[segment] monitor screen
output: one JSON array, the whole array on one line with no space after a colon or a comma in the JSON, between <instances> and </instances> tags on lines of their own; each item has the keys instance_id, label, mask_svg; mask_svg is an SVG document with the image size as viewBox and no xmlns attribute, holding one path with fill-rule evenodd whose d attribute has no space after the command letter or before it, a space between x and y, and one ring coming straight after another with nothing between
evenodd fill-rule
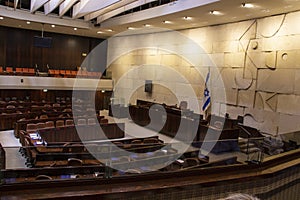
<instances>
[{"instance_id":1,"label":"monitor screen","mask_svg":"<svg viewBox=\"0 0 300 200\"><path fill-rule=\"evenodd\" d=\"M52 42L52 38L50 37L44 37L38 36L34 36L34 46L36 47L47 48L51 48Z\"/></svg>"}]
</instances>

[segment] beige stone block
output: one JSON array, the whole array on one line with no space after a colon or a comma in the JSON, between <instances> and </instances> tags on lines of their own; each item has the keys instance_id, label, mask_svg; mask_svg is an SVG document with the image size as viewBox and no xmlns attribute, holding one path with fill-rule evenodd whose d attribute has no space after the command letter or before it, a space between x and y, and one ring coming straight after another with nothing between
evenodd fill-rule
<instances>
[{"instance_id":1,"label":"beige stone block","mask_svg":"<svg viewBox=\"0 0 300 200\"><path fill-rule=\"evenodd\" d=\"M273 112L271 112L265 111L264 118L264 123L260 124L259 129L261 132L266 133L272 135L277 135L278 133L279 115L279 113Z\"/></svg>"},{"instance_id":2,"label":"beige stone block","mask_svg":"<svg viewBox=\"0 0 300 200\"><path fill-rule=\"evenodd\" d=\"M257 109L247 109L245 110L244 123L245 125L257 128L260 131L267 134L273 135L277 135L278 131L279 117L279 113L268 111L261 110Z\"/></svg>"},{"instance_id":3,"label":"beige stone block","mask_svg":"<svg viewBox=\"0 0 300 200\"><path fill-rule=\"evenodd\" d=\"M145 56L139 55L132 55L134 56L130 56L129 59L129 64L128 62L124 63L121 64L127 64L138 65L142 65L146 64Z\"/></svg>"},{"instance_id":4,"label":"beige stone block","mask_svg":"<svg viewBox=\"0 0 300 200\"><path fill-rule=\"evenodd\" d=\"M273 16L271 17L267 17L257 20L257 27L258 37L273 37L276 33L280 27L285 17L282 13L282 15Z\"/></svg>"},{"instance_id":5,"label":"beige stone block","mask_svg":"<svg viewBox=\"0 0 300 200\"><path fill-rule=\"evenodd\" d=\"M271 38L266 38L262 39L262 45L263 51L276 51L293 50L298 50L300 47L300 43L299 38L300 40L300 35L289 35L287 36L278 36Z\"/></svg>"},{"instance_id":6,"label":"beige stone block","mask_svg":"<svg viewBox=\"0 0 300 200\"><path fill-rule=\"evenodd\" d=\"M168 82L172 82L188 84L190 83L189 79L177 70L175 68L162 66L155 66L155 80L158 80Z\"/></svg>"},{"instance_id":7,"label":"beige stone block","mask_svg":"<svg viewBox=\"0 0 300 200\"><path fill-rule=\"evenodd\" d=\"M244 52L240 52L238 53L225 53L224 56L224 65L227 67L243 67L244 65L245 54Z\"/></svg>"},{"instance_id":8,"label":"beige stone block","mask_svg":"<svg viewBox=\"0 0 300 200\"><path fill-rule=\"evenodd\" d=\"M295 70L289 69L277 69L273 71L268 69L262 70L264 69L262 69L258 71L257 90L268 92L280 93L287 94L293 93L294 91Z\"/></svg>"},{"instance_id":9,"label":"beige stone block","mask_svg":"<svg viewBox=\"0 0 300 200\"><path fill-rule=\"evenodd\" d=\"M118 88L123 89L133 89L134 87L134 81L133 79L129 79L126 77L120 79L119 80L116 84L114 88L114 89Z\"/></svg>"},{"instance_id":10,"label":"beige stone block","mask_svg":"<svg viewBox=\"0 0 300 200\"><path fill-rule=\"evenodd\" d=\"M189 84L184 84L176 83L176 89L175 91L176 95L183 96L191 97L196 98L197 98L197 97L192 86Z\"/></svg>"},{"instance_id":11,"label":"beige stone block","mask_svg":"<svg viewBox=\"0 0 300 200\"><path fill-rule=\"evenodd\" d=\"M211 81L212 86L221 88L232 89L234 86L235 88L235 79L234 81L235 74L234 69L230 68L222 68L219 73L216 74Z\"/></svg>"},{"instance_id":12,"label":"beige stone block","mask_svg":"<svg viewBox=\"0 0 300 200\"><path fill-rule=\"evenodd\" d=\"M160 65L161 61L161 55L149 55L145 56L144 60L145 64L158 65Z\"/></svg>"},{"instance_id":13,"label":"beige stone block","mask_svg":"<svg viewBox=\"0 0 300 200\"><path fill-rule=\"evenodd\" d=\"M128 69L127 73L127 77L133 79L139 79L138 72L138 70L139 66L135 66L133 64L130 69Z\"/></svg>"},{"instance_id":14,"label":"beige stone block","mask_svg":"<svg viewBox=\"0 0 300 200\"><path fill-rule=\"evenodd\" d=\"M194 112L197 113L201 113L202 107L202 100L201 102L196 98L189 98L187 99L188 105L188 109L189 109Z\"/></svg>"},{"instance_id":15,"label":"beige stone block","mask_svg":"<svg viewBox=\"0 0 300 200\"><path fill-rule=\"evenodd\" d=\"M255 83L254 79L252 78L248 79L250 78L245 78L244 75L246 70L242 69L234 69L235 76L234 77L234 83L235 83L233 87L235 89L241 89L246 90L251 88L252 86L253 88L253 83Z\"/></svg>"},{"instance_id":16,"label":"beige stone block","mask_svg":"<svg viewBox=\"0 0 300 200\"><path fill-rule=\"evenodd\" d=\"M257 68L252 61L253 60L251 60L247 58L246 60L246 64L244 68L245 69L244 72L244 77L247 79L252 79L256 80L257 78L258 70Z\"/></svg>"},{"instance_id":17,"label":"beige stone block","mask_svg":"<svg viewBox=\"0 0 300 200\"><path fill-rule=\"evenodd\" d=\"M179 56L181 57L181 61L180 65L183 66L202 66L203 64L202 54L197 54L193 53L191 54Z\"/></svg>"},{"instance_id":18,"label":"beige stone block","mask_svg":"<svg viewBox=\"0 0 300 200\"><path fill-rule=\"evenodd\" d=\"M175 54L170 54L172 55L163 55L161 56L161 60L160 64L162 65L169 66L176 66L181 65L181 57L179 57L179 56Z\"/></svg>"},{"instance_id":19,"label":"beige stone block","mask_svg":"<svg viewBox=\"0 0 300 200\"><path fill-rule=\"evenodd\" d=\"M138 73L139 79L144 80L154 80L155 78L155 67L151 66L142 66L138 68Z\"/></svg>"},{"instance_id":20,"label":"beige stone block","mask_svg":"<svg viewBox=\"0 0 300 200\"><path fill-rule=\"evenodd\" d=\"M295 84L294 92L296 95L300 95L300 83L299 85L300 81L300 70L295 70L295 82L294 86Z\"/></svg>"},{"instance_id":21,"label":"beige stone block","mask_svg":"<svg viewBox=\"0 0 300 200\"><path fill-rule=\"evenodd\" d=\"M250 107L250 108L253 107L254 103L255 95L255 91L251 90L239 90L238 93L238 104L239 106Z\"/></svg>"},{"instance_id":22,"label":"beige stone block","mask_svg":"<svg viewBox=\"0 0 300 200\"><path fill-rule=\"evenodd\" d=\"M239 42L237 41L224 41L220 42L213 42L212 49L213 47L213 53L219 53L234 52L238 52Z\"/></svg>"},{"instance_id":23,"label":"beige stone block","mask_svg":"<svg viewBox=\"0 0 300 200\"><path fill-rule=\"evenodd\" d=\"M173 69L180 75L185 79L187 80L187 82L192 84L193 82L191 74L191 70L195 68L191 66L175 66ZM197 76L197 74L194 75Z\"/></svg>"},{"instance_id":24,"label":"beige stone block","mask_svg":"<svg viewBox=\"0 0 300 200\"><path fill-rule=\"evenodd\" d=\"M244 108L242 107L234 106L225 104L221 104L220 109L220 116L225 116L227 112L228 113L230 118L235 119L239 116L243 116L244 110Z\"/></svg>"},{"instance_id":25,"label":"beige stone block","mask_svg":"<svg viewBox=\"0 0 300 200\"><path fill-rule=\"evenodd\" d=\"M130 65L114 64L113 66L112 64L110 68L112 72L112 77L115 81L119 81L117 80L120 79L123 75L127 73L128 69L130 69Z\"/></svg>"},{"instance_id":26,"label":"beige stone block","mask_svg":"<svg viewBox=\"0 0 300 200\"><path fill-rule=\"evenodd\" d=\"M277 111L278 94L274 93L258 92L256 92L255 99L254 107L257 109L262 109L266 111Z\"/></svg>"},{"instance_id":27,"label":"beige stone block","mask_svg":"<svg viewBox=\"0 0 300 200\"><path fill-rule=\"evenodd\" d=\"M256 52L250 52L247 54L247 58L248 62L247 63L251 62L256 68L272 68L272 69L276 68L276 53L275 51L267 52L260 52L254 51Z\"/></svg>"},{"instance_id":28,"label":"beige stone block","mask_svg":"<svg viewBox=\"0 0 300 200\"><path fill-rule=\"evenodd\" d=\"M157 81L154 83L161 85L163 87L167 88L167 89L175 94L176 90L176 82L172 81L173 82L163 81Z\"/></svg>"},{"instance_id":29,"label":"beige stone block","mask_svg":"<svg viewBox=\"0 0 300 200\"><path fill-rule=\"evenodd\" d=\"M280 68L300 68L299 58L300 56L300 50L293 50L291 51L278 51L277 54L277 67Z\"/></svg>"},{"instance_id":30,"label":"beige stone block","mask_svg":"<svg viewBox=\"0 0 300 200\"><path fill-rule=\"evenodd\" d=\"M225 103L235 105L237 104L237 90L231 89L227 89L215 87L211 87L213 88L210 88L211 100L215 102Z\"/></svg>"},{"instance_id":31,"label":"beige stone block","mask_svg":"<svg viewBox=\"0 0 300 200\"><path fill-rule=\"evenodd\" d=\"M278 100L278 106L277 111L281 113L288 114L296 115L300 115L300 96L294 95L279 95Z\"/></svg>"},{"instance_id":32,"label":"beige stone block","mask_svg":"<svg viewBox=\"0 0 300 200\"><path fill-rule=\"evenodd\" d=\"M247 39L243 39L239 41L238 52L248 52L249 47L249 43L251 43L251 40Z\"/></svg>"},{"instance_id":33,"label":"beige stone block","mask_svg":"<svg viewBox=\"0 0 300 200\"><path fill-rule=\"evenodd\" d=\"M211 105L211 114L214 115L220 116L220 114L221 104L217 102L212 102Z\"/></svg>"},{"instance_id":34,"label":"beige stone block","mask_svg":"<svg viewBox=\"0 0 300 200\"><path fill-rule=\"evenodd\" d=\"M207 27L202 28L188 29L181 31L179 32L181 33L187 37L190 38L197 43L205 42L207 39L207 29L208 31Z\"/></svg>"},{"instance_id":35,"label":"beige stone block","mask_svg":"<svg viewBox=\"0 0 300 200\"><path fill-rule=\"evenodd\" d=\"M246 117L248 121L249 119L249 123L252 119L253 122L259 123L259 124L264 122L264 113L267 112L262 109L258 109L254 108L246 107L244 111L244 117L245 115L244 120Z\"/></svg>"},{"instance_id":36,"label":"beige stone block","mask_svg":"<svg viewBox=\"0 0 300 200\"><path fill-rule=\"evenodd\" d=\"M300 125L299 120L300 122L300 116L293 115L287 114L280 114L278 129L279 134L290 133L290 132L299 131L300 129Z\"/></svg>"},{"instance_id":37,"label":"beige stone block","mask_svg":"<svg viewBox=\"0 0 300 200\"><path fill-rule=\"evenodd\" d=\"M213 54L208 54L210 58L214 65L211 65L217 67L219 68L224 67L224 53L217 53Z\"/></svg>"},{"instance_id":38,"label":"beige stone block","mask_svg":"<svg viewBox=\"0 0 300 200\"><path fill-rule=\"evenodd\" d=\"M196 68L190 68L189 79L191 84L199 85L203 85L205 84L205 80L204 79L200 73Z\"/></svg>"},{"instance_id":39,"label":"beige stone block","mask_svg":"<svg viewBox=\"0 0 300 200\"><path fill-rule=\"evenodd\" d=\"M204 51L205 52L208 54L212 54L213 52L213 43L211 41L208 41L199 43L198 44Z\"/></svg>"},{"instance_id":40,"label":"beige stone block","mask_svg":"<svg viewBox=\"0 0 300 200\"><path fill-rule=\"evenodd\" d=\"M195 85L193 84L192 86L195 93L197 97L202 99L203 97L204 85L199 84Z\"/></svg>"},{"instance_id":41,"label":"beige stone block","mask_svg":"<svg viewBox=\"0 0 300 200\"><path fill-rule=\"evenodd\" d=\"M300 33L300 27L298 25L300 19L300 15L299 10L298 12L294 12L290 13L287 14L284 22L281 28L277 34L276 34L277 36L292 35L299 35Z\"/></svg>"}]
</instances>

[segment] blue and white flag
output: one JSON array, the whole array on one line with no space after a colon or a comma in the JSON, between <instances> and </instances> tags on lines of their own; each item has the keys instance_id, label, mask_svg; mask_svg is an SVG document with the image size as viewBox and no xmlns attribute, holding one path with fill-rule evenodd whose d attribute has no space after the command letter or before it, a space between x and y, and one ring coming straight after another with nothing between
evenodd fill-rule
<instances>
[{"instance_id":1,"label":"blue and white flag","mask_svg":"<svg viewBox=\"0 0 300 200\"><path fill-rule=\"evenodd\" d=\"M211 102L210 94L208 88L207 84L208 86L208 84L210 73L209 71L206 78L204 93L204 96L202 110L203 111L205 112L209 107Z\"/></svg>"}]
</instances>

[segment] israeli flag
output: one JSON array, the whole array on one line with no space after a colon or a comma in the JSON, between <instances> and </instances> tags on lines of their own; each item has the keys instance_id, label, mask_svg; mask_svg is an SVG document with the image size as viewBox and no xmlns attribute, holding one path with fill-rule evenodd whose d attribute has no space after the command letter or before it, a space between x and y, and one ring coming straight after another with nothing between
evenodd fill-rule
<instances>
[{"instance_id":1,"label":"israeli flag","mask_svg":"<svg viewBox=\"0 0 300 200\"><path fill-rule=\"evenodd\" d=\"M211 101L210 94L207 86L208 84L210 73L209 71L206 78L204 93L204 96L202 109L204 112L209 108Z\"/></svg>"}]
</instances>

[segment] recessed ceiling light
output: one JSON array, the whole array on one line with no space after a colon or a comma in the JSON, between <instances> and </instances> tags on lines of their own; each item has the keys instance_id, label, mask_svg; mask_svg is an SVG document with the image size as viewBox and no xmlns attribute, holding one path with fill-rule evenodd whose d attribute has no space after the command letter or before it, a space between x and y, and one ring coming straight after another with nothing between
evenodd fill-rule
<instances>
[{"instance_id":1,"label":"recessed ceiling light","mask_svg":"<svg viewBox=\"0 0 300 200\"><path fill-rule=\"evenodd\" d=\"M26 22L28 25L32 23L29 21Z\"/></svg>"},{"instance_id":2,"label":"recessed ceiling light","mask_svg":"<svg viewBox=\"0 0 300 200\"><path fill-rule=\"evenodd\" d=\"M101 31L97 31L97 34L102 34L104 32Z\"/></svg>"},{"instance_id":3,"label":"recessed ceiling light","mask_svg":"<svg viewBox=\"0 0 300 200\"><path fill-rule=\"evenodd\" d=\"M152 25L148 24L144 24L144 27L150 27Z\"/></svg>"},{"instance_id":4,"label":"recessed ceiling light","mask_svg":"<svg viewBox=\"0 0 300 200\"><path fill-rule=\"evenodd\" d=\"M164 21L162 22L166 24L171 24L171 21L166 20Z\"/></svg>"},{"instance_id":5,"label":"recessed ceiling light","mask_svg":"<svg viewBox=\"0 0 300 200\"><path fill-rule=\"evenodd\" d=\"M109 32L110 32L114 31L111 29L106 30Z\"/></svg>"},{"instance_id":6,"label":"recessed ceiling light","mask_svg":"<svg viewBox=\"0 0 300 200\"><path fill-rule=\"evenodd\" d=\"M242 5L241 6L245 8L253 8L255 6L253 4L249 3L242 3Z\"/></svg>"},{"instance_id":7,"label":"recessed ceiling light","mask_svg":"<svg viewBox=\"0 0 300 200\"><path fill-rule=\"evenodd\" d=\"M1 20L3 20L5 18L1 16L0 19Z\"/></svg>"},{"instance_id":8,"label":"recessed ceiling light","mask_svg":"<svg viewBox=\"0 0 300 200\"><path fill-rule=\"evenodd\" d=\"M132 27L127 27L128 30L134 30L134 28Z\"/></svg>"},{"instance_id":9,"label":"recessed ceiling light","mask_svg":"<svg viewBox=\"0 0 300 200\"><path fill-rule=\"evenodd\" d=\"M210 10L210 14L215 15L223 15L223 13L219 11L212 10L211 12Z\"/></svg>"},{"instance_id":10,"label":"recessed ceiling light","mask_svg":"<svg viewBox=\"0 0 300 200\"><path fill-rule=\"evenodd\" d=\"M192 18L193 17L186 16L182 18L185 20L191 20Z\"/></svg>"},{"instance_id":11,"label":"recessed ceiling light","mask_svg":"<svg viewBox=\"0 0 300 200\"><path fill-rule=\"evenodd\" d=\"M74 30L76 31L77 29L75 26Z\"/></svg>"},{"instance_id":12,"label":"recessed ceiling light","mask_svg":"<svg viewBox=\"0 0 300 200\"><path fill-rule=\"evenodd\" d=\"M55 25L51 25L52 28L55 28Z\"/></svg>"}]
</instances>

